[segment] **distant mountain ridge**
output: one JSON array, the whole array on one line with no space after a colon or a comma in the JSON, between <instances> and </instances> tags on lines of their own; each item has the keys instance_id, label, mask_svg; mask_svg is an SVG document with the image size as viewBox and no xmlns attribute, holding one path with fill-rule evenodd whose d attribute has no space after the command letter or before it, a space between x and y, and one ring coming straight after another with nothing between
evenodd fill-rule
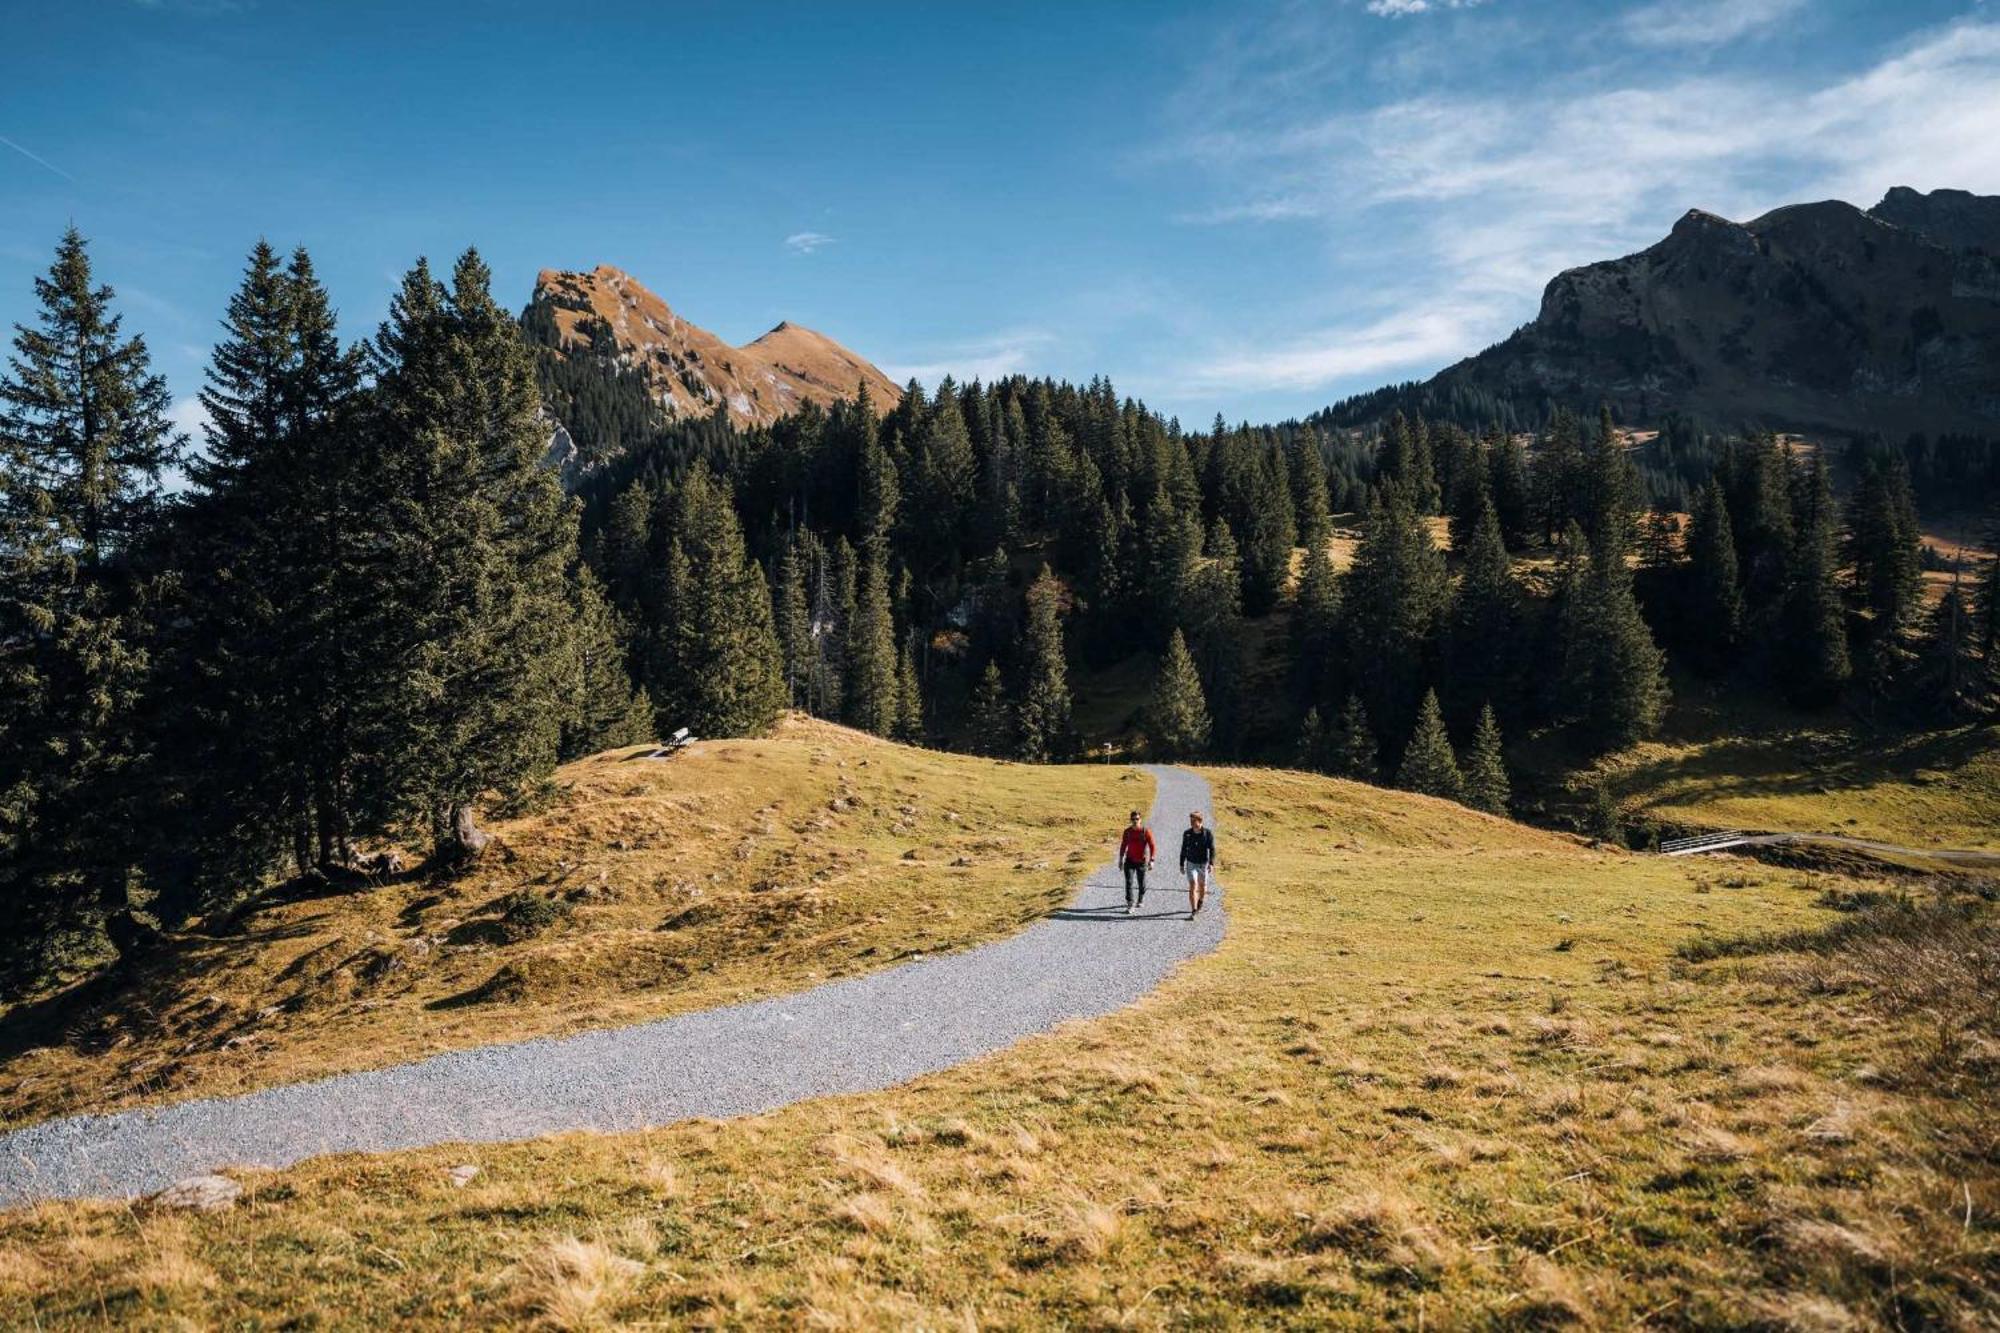
<instances>
[{"instance_id":1,"label":"distant mountain ridge","mask_svg":"<svg viewBox=\"0 0 2000 1333\"><path fill-rule=\"evenodd\" d=\"M1691 209L1662 241L1637 254L1567 270L1548 283L1537 317L1504 341L1447 369L1410 392L1433 399L1486 396L1523 404L1549 400L1587 408L1608 400L1626 421L1651 421L1677 411L1728 429L1747 425L1842 432L2000 435L2000 198L1896 187L1870 210L1833 200L1782 207L1744 224Z\"/></svg>"},{"instance_id":2,"label":"distant mountain ridge","mask_svg":"<svg viewBox=\"0 0 2000 1333\"><path fill-rule=\"evenodd\" d=\"M526 320L558 357L589 353L643 376L652 399L667 417L707 417L721 407L737 426L766 425L810 402L824 406L853 397L863 384L884 412L901 398L901 390L876 366L827 336L786 321L749 343L736 347L676 314L665 301L630 275L608 264L586 271L543 270L538 277Z\"/></svg>"}]
</instances>

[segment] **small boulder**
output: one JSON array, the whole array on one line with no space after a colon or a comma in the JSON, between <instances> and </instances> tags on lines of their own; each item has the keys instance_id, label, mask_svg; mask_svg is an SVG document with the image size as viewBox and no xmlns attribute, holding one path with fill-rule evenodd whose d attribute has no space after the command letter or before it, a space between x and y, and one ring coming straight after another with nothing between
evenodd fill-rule
<instances>
[{"instance_id":1,"label":"small boulder","mask_svg":"<svg viewBox=\"0 0 2000 1333\"><path fill-rule=\"evenodd\" d=\"M480 1168L472 1164L462 1164L451 1169L448 1174L452 1185L456 1188L464 1188L475 1178L480 1174Z\"/></svg>"},{"instance_id":2,"label":"small boulder","mask_svg":"<svg viewBox=\"0 0 2000 1333\"><path fill-rule=\"evenodd\" d=\"M243 1186L230 1178L215 1174L205 1174L180 1180L152 1196L150 1202L157 1207L205 1212L217 1212L231 1207L241 1195Z\"/></svg>"}]
</instances>

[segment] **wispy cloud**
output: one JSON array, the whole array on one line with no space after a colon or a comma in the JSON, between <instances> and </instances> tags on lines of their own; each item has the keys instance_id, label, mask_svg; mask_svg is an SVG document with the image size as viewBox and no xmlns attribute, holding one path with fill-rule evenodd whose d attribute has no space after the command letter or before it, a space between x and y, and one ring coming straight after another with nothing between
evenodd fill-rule
<instances>
[{"instance_id":1,"label":"wispy cloud","mask_svg":"<svg viewBox=\"0 0 2000 1333\"><path fill-rule=\"evenodd\" d=\"M783 243L786 249L795 254L802 255L810 255L827 246L835 243L837 238L826 234L814 231L801 231L787 236Z\"/></svg>"},{"instance_id":2,"label":"wispy cloud","mask_svg":"<svg viewBox=\"0 0 2000 1333\"><path fill-rule=\"evenodd\" d=\"M1227 349L1189 371L1180 383L1183 390L1203 394L1231 392L1310 389L1353 376L1382 376L1414 364L1436 364L1454 358L1462 344L1464 319L1483 317L1484 309L1461 311L1432 305L1389 315L1364 324L1319 330L1280 344Z\"/></svg>"},{"instance_id":3,"label":"wispy cloud","mask_svg":"<svg viewBox=\"0 0 2000 1333\"><path fill-rule=\"evenodd\" d=\"M1626 36L1636 43L1651 47L1712 46L1734 41L1780 24L1805 10L1808 0L1662 0L1626 14L1620 25Z\"/></svg>"},{"instance_id":4,"label":"wispy cloud","mask_svg":"<svg viewBox=\"0 0 2000 1333\"><path fill-rule=\"evenodd\" d=\"M1189 348L1189 378L1200 380L1218 363L1247 383L1306 389L1365 374L1427 373L1506 334L1532 312L1543 283L1563 268L1629 252L1654 241L1690 205L1742 219L1781 204L1833 196L1868 206L1891 184L2000 191L2000 136L1967 133L1965 127L2000 124L2000 22L1965 21L1928 31L1856 72L1813 80L1775 76L1766 69L1708 72L1669 68L1656 75L1610 79L1596 66L1525 92L1425 94L1357 111L1221 116L1194 125L1177 150L1213 180L1218 206L1182 216L1211 226L1260 222L1323 227L1333 250L1371 249L1378 279L1338 295L1354 316L1303 336Z\"/></svg>"},{"instance_id":5,"label":"wispy cloud","mask_svg":"<svg viewBox=\"0 0 2000 1333\"><path fill-rule=\"evenodd\" d=\"M1486 0L1368 0L1365 7L1368 12L1377 16L1397 18L1445 10L1474 8Z\"/></svg>"},{"instance_id":6,"label":"wispy cloud","mask_svg":"<svg viewBox=\"0 0 2000 1333\"><path fill-rule=\"evenodd\" d=\"M926 351L918 361L885 363L882 368L889 378L900 383L913 378L932 387L947 374L962 383L975 379L989 382L1019 373L1033 372L1036 354L1055 340L1052 334L1038 329L1012 329Z\"/></svg>"},{"instance_id":7,"label":"wispy cloud","mask_svg":"<svg viewBox=\"0 0 2000 1333\"><path fill-rule=\"evenodd\" d=\"M72 184L82 184L75 177L11 139L0 135L0 145L4 145L19 154Z\"/></svg>"}]
</instances>

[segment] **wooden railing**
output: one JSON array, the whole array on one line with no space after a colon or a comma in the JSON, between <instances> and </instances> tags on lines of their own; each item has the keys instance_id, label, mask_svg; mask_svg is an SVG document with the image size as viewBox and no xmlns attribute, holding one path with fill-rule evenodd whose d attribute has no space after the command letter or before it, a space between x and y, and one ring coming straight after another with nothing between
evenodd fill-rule
<instances>
[{"instance_id":1,"label":"wooden railing","mask_svg":"<svg viewBox=\"0 0 2000 1333\"><path fill-rule=\"evenodd\" d=\"M1658 847L1658 854L1672 856L1685 855L1717 850L1742 844L1752 836L1741 831L1728 831L1662 841Z\"/></svg>"}]
</instances>

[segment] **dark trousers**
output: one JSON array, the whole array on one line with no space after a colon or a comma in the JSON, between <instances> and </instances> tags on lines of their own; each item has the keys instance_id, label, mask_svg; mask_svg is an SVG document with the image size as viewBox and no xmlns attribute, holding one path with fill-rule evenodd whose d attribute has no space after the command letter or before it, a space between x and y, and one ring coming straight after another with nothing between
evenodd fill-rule
<instances>
[{"instance_id":1,"label":"dark trousers","mask_svg":"<svg viewBox=\"0 0 2000 1333\"><path fill-rule=\"evenodd\" d=\"M1128 906L1144 902L1146 867L1144 861L1136 862L1128 861L1123 863L1125 897Z\"/></svg>"}]
</instances>

